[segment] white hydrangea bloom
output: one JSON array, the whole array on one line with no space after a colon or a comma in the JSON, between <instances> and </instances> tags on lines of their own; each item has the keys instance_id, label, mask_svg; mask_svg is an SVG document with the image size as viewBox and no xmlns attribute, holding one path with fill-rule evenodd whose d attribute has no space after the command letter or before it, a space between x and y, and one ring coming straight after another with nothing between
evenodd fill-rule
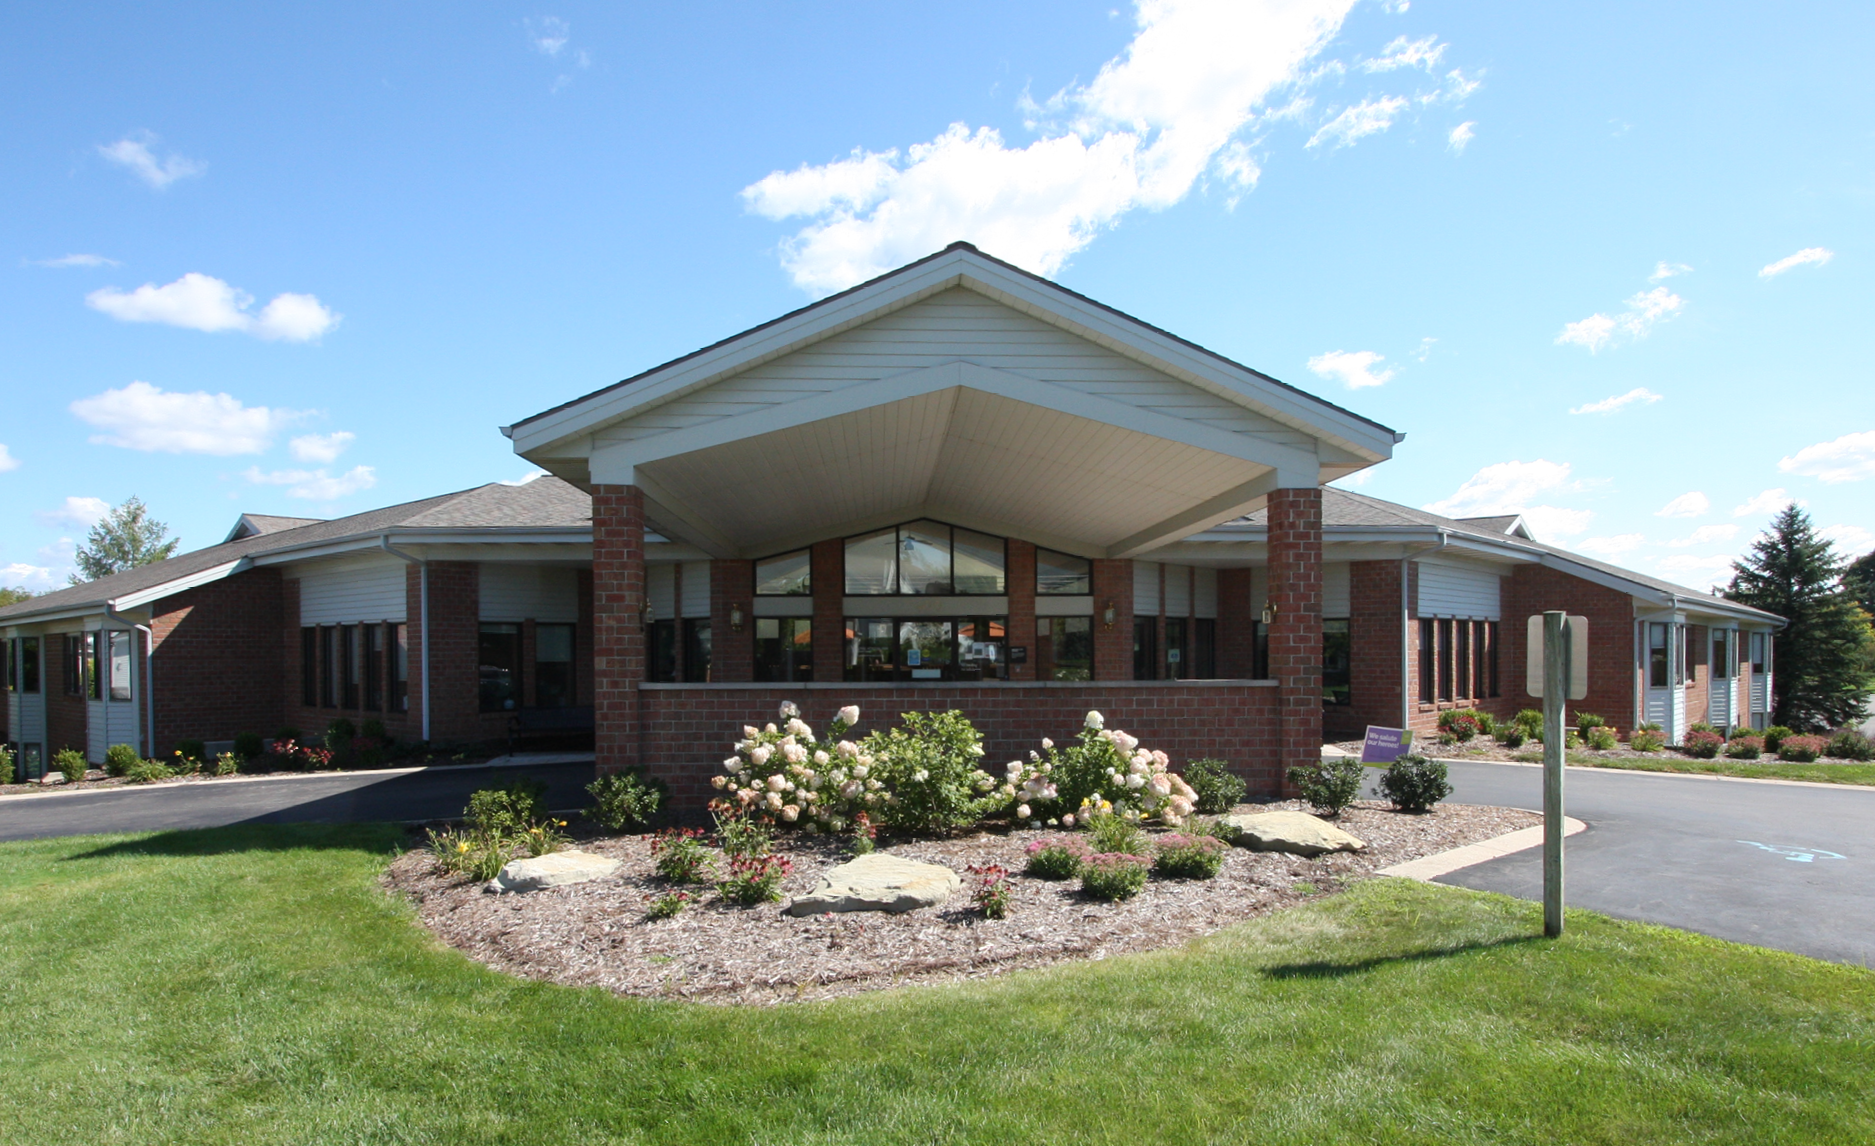
<instances>
[{"instance_id":1,"label":"white hydrangea bloom","mask_svg":"<svg viewBox=\"0 0 1875 1146\"><path fill-rule=\"evenodd\" d=\"M1099 730L1104 727L1104 718L1100 712L1096 711L1089 711L1086 716L1085 721L1085 727L1092 729Z\"/></svg>"},{"instance_id":2,"label":"white hydrangea bloom","mask_svg":"<svg viewBox=\"0 0 1875 1146\"><path fill-rule=\"evenodd\" d=\"M856 725L860 718L860 708L856 705L847 705L838 710L837 718L850 727Z\"/></svg>"}]
</instances>

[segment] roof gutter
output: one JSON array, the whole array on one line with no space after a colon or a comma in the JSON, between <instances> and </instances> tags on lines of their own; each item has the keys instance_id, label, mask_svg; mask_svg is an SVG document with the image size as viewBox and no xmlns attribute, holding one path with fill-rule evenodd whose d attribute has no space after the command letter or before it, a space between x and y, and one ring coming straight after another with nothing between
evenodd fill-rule
<instances>
[{"instance_id":1,"label":"roof gutter","mask_svg":"<svg viewBox=\"0 0 1875 1146\"><path fill-rule=\"evenodd\" d=\"M154 726L155 710L152 665L154 637L152 628L117 612L118 599L104 602L104 615L108 620L135 630L143 635L141 659L143 663L142 686L145 713L143 753L147 759L155 756Z\"/></svg>"},{"instance_id":2,"label":"roof gutter","mask_svg":"<svg viewBox=\"0 0 1875 1146\"><path fill-rule=\"evenodd\" d=\"M420 580L420 636L421 732L423 741L427 744L431 739L431 689L430 654L431 645L429 615L429 571L428 562L391 546L390 534L379 537L379 547L387 554L418 567Z\"/></svg>"}]
</instances>

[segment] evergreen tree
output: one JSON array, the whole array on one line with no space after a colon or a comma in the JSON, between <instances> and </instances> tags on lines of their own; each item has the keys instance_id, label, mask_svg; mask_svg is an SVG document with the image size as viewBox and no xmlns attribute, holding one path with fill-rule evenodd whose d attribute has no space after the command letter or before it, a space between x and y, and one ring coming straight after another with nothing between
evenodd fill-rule
<instances>
[{"instance_id":1,"label":"evergreen tree","mask_svg":"<svg viewBox=\"0 0 1875 1146\"><path fill-rule=\"evenodd\" d=\"M168 539L168 526L149 518L147 508L139 499L133 497L113 509L89 531L85 544L74 555L77 570L70 577L70 584L77 585L119 572L169 558L179 545L179 539Z\"/></svg>"},{"instance_id":2,"label":"evergreen tree","mask_svg":"<svg viewBox=\"0 0 1875 1146\"><path fill-rule=\"evenodd\" d=\"M1875 617L1875 551L1871 551L1849 564L1843 574L1843 582L1865 612Z\"/></svg>"},{"instance_id":3,"label":"evergreen tree","mask_svg":"<svg viewBox=\"0 0 1875 1146\"><path fill-rule=\"evenodd\" d=\"M1870 649L1875 647L1868 619L1841 580L1842 564L1829 542L1817 536L1808 515L1794 504L1786 507L1754 544L1752 552L1736 564L1727 597L1786 618L1789 624L1775 635L1773 667L1773 722L1801 730L1823 730L1862 720L1871 683Z\"/></svg>"}]
</instances>

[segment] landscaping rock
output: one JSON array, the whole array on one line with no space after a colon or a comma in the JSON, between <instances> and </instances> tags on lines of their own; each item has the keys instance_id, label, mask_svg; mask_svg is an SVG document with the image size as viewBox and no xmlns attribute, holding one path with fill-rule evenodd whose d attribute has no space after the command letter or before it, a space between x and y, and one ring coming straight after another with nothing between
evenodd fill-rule
<instances>
[{"instance_id":1,"label":"landscaping rock","mask_svg":"<svg viewBox=\"0 0 1875 1146\"><path fill-rule=\"evenodd\" d=\"M1360 851L1367 846L1362 840L1311 815L1297 811L1278 811L1265 813L1231 815L1223 819L1237 832L1233 842L1254 851L1290 853L1310 857L1333 851Z\"/></svg>"},{"instance_id":2,"label":"landscaping rock","mask_svg":"<svg viewBox=\"0 0 1875 1146\"><path fill-rule=\"evenodd\" d=\"M509 861L488 887L495 891L528 892L594 880L611 874L620 867L620 861L595 854L574 850L567 850L538 857Z\"/></svg>"},{"instance_id":3,"label":"landscaping rock","mask_svg":"<svg viewBox=\"0 0 1875 1146\"><path fill-rule=\"evenodd\" d=\"M878 911L897 913L943 904L961 885L961 878L954 871L941 865L914 861L881 853L862 855L823 874L820 885L812 893L794 898L786 911L794 917L831 912Z\"/></svg>"},{"instance_id":4,"label":"landscaping rock","mask_svg":"<svg viewBox=\"0 0 1875 1146\"><path fill-rule=\"evenodd\" d=\"M49 786L66 783L66 778L62 772L53 772L49 771L36 781L43 786Z\"/></svg>"}]
</instances>

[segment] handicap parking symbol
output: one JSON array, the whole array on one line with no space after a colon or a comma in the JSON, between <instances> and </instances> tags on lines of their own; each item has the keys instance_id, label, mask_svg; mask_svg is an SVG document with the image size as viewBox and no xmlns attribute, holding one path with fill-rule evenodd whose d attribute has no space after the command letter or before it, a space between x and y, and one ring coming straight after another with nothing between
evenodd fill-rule
<instances>
[{"instance_id":1,"label":"handicap parking symbol","mask_svg":"<svg viewBox=\"0 0 1875 1146\"><path fill-rule=\"evenodd\" d=\"M1738 840L1737 842L1758 848L1793 862L1811 863L1819 859L1830 860L1841 860L1847 858L1843 855L1826 849L1789 847L1768 844L1747 840Z\"/></svg>"}]
</instances>

